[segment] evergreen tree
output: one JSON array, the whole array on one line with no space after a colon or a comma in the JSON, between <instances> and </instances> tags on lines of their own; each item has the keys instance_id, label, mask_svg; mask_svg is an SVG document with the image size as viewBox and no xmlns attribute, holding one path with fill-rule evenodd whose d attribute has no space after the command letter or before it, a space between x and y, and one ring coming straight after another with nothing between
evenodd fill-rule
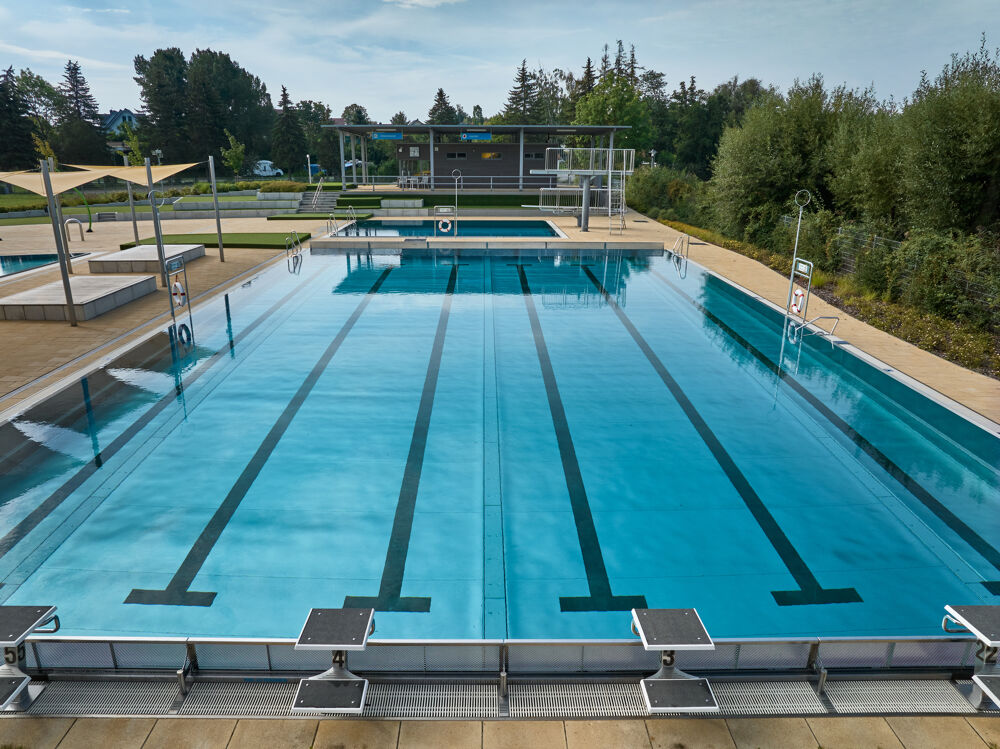
<instances>
[{"instance_id":1,"label":"evergreen tree","mask_svg":"<svg viewBox=\"0 0 1000 749\"><path fill-rule=\"evenodd\" d=\"M188 64L183 52L179 48L156 49L148 60L142 56L135 56L134 61L135 77L144 111L138 115L140 140L153 147L162 150L168 161L181 161L192 155L186 125L187 103L187 76Z\"/></svg>"},{"instance_id":2,"label":"evergreen tree","mask_svg":"<svg viewBox=\"0 0 1000 749\"><path fill-rule=\"evenodd\" d=\"M594 67L591 58L588 56L583 72L579 81L578 91L580 97L591 92L596 84L596 77Z\"/></svg>"},{"instance_id":3,"label":"evergreen tree","mask_svg":"<svg viewBox=\"0 0 1000 749\"><path fill-rule=\"evenodd\" d=\"M638 68L634 43L630 47L630 51L629 58L626 69L626 72L631 82L635 85L638 81Z\"/></svg>"},{"instance_id":4,"label":"evergreen tree","mask_svg":"<svg viewBox=\"0 0 1000 749\"><path fill-rule=\"evenodd\" d=\"M485 121L483 110L481 106L477 104L473 106L472 117L472 124L478 125L482 125Z\"/></svg>"},{"instance_id":5,"label":"evergreen tree","mask_svg":"<svg viewBox=\"0 0 1000 749\"><path fill-rule=\"evenodd\" d=\"M63 100L63 111L60 116L62 120L80 119L99 127L101 123L97 103L81 71L79 63L69 60L65 65L63 81L59 87Z\"/></svg>"},{"instance_id":6,"label":"evergreen tree","mask_svg":"<svg viewBox=\"0 0 1000 749\"><path fill-rule=\"evenodd\" d=\"M603 48L603 52L600 63L599 76L602 77L608 73L610 69L609 48L606 43Z\"/></svg>"},{"instance_id":7,"label":"evergreen tree","mask_svg":"<svg viewBox=\"0 0 1000 749\"><path fill-rule=\"evenodd\" d=\"M625 74L624 47L622 40L617 40L616 45L616 52L613 69L616 75L621 76Z\"/></svg>"},{"instance_id":8,"label":"evergreen tree","mask_svg":"<svg viewBox=\"0 0 1000 749\"><path fill-rule=\"evenodd\" d=\"M442 88L439 88L435 96L434 102L428 113L427 124L431 124L450 125L459 124L457 110L450 103L447 96Z\"/></svg>"},{"instance_id":9,"label":"evergreen tree","mask_svg":"<svg viewBox=\"0 0 1000 749\"><path fill-rule=\"evenodd\" d=\"M280 110L272 130L271 143L271 159L288 174L305 164L306 146L306 139L296 111L292 105L286 89L283 85L279 106Z\"/></svg>"},{"instance_id":10,"label":"evergreen tree","mask_svg":"<svg viewBox=\"0 0 1000 749\"><path fill-rule=\"evenodd\" d=\"M32 133L33 129L27 101L18 85L11 66L0 77L0 134L0 170L16 170L30 167L34 164Z\"/></svg>"},{"instance_id":11,"label":"evergreen tree","mask_svg":"<svg viewBox=\"0 0 1000 749\"><path fill-rule=\"evenodd\" d=\"M64 163L104 164L111 160L111 154L107 146L106 137L101 127L97 104L81 71L79 64L71 60L65 66L63 82L59 88L63 98L63 105L55 138L55 150Z\"/></svg>"},{"instance_id":12,"label":"evergreen tree","mask_svg":"<svg viewBox=\"0 0 1000 749\"><path fill-rule=\"evenodd\" d=\"M407 125L409 121L404 112L403 111L399 111L390 118L390 124L397 125Z\"/></svg>"},{"instance_id":13,"label":"evergreen tree","mask_svg":"<svg viewBox=\"0 0 1000 749\"><path fill-rule=\"evenodd\" d=\"M528 71L525 58L515 73L514 86L509 92L507 101L501 116L503 121L508 124L533 124L535 121L534 117L537 113L537 91L535 77Z\"/></svg>"}]
</instances>

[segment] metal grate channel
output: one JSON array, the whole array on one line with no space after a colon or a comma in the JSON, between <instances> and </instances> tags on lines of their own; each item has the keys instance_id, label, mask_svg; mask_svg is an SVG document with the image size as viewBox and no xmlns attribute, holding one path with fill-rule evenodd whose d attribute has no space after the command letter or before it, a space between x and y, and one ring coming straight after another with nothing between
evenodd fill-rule
<instances>
[{"instance_id":1,"label":"metal grate channel","mask_svg":"<svg viewBox=\"0 0 1000 749\"><path fill-rule=\"evenodd\" d=\"M644 717L648 716L638 681L632 682L610 683L593 682L572 684L519 683L509 685L509 705L511 718L604 717Z\"/></svg>"},{"instance_id":2,"label":"metal grate channel","mask_svg":"<svg viewBox=\"0 0 1000 749\"><path fill-rule=\"evenodd\" d=\"M717 682L713 681L711 685L722 714L735 715L826 714L828 711L810 683L804 682Z\"/></svg>"},{"instance_id":3,"label":"metal grate channel","mask_svg":"<svg viewBox=\"0 0 1000 749\"><path fill-rule=\"evenodd\" d=\"M950 682L942 680L864 680L860 681L828 681L824 691L837 713L975 713L974 709L968 701Z\"/></svg>"},{"instance_id":4,"label":"metal grate channel","mask_svg":"<svg viewBox=\"0 0 1000 749\"><path fill-rule=\"evenodd\" d=\"M297 682L197 682L193 684L179 711L181 715L243 716L269 716L288 715L298 686Z\"/></svg>"},{"instance_id":5,"label":"metal grate channel","mask_svg":"<svg viewBox=\"0 0 1000 749\"><path fill-rule=\"evenodd\" d=\"M51 681L27 711L28 715L63 716L165 715L169 712L178 694L178 687L176 681L148 682L131 680L127 681L100 681L94 682L72 681Z\"/></svg>"},{"instance_id":6,"label":"metal grate channel","mask_svg":"<svg viewBox=\"0 0 1000 749\"><path fill-rule=\"evenodd\" d=\"M459 718L466 719L495 718L499 716L498 690L496 683L461 682L457 683L402 683L385 682L369 684L366 703L363 715L371 717L426 718Z\"/></svg>"}]
</instances>

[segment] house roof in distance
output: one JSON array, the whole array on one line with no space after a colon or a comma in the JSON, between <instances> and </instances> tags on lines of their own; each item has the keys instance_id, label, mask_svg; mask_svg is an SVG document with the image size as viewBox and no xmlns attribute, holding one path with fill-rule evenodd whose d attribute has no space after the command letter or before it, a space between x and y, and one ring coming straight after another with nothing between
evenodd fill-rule
<instances>
[{"instance_id":1,"label":"house roof in distance","mask_svg":"<svg viewBox=\"0 0 1000 749\"><path fill-rule=\"evenodd\" d=\"M382 124L351 125L343 124L330 124L322 126L336 129L348 134L362 136L377 132L394 132L418 134L425 134L431 129L438 133L487 132L497 135L502 134L517 134L523 130L526 135L548 134L569 135L606 135L610 133L631 129L631 126L615 125L559 125L555 124L543 125L518 124L504 125L432 125L426 124L410 125Z\"/></svg>"}]
</instances>

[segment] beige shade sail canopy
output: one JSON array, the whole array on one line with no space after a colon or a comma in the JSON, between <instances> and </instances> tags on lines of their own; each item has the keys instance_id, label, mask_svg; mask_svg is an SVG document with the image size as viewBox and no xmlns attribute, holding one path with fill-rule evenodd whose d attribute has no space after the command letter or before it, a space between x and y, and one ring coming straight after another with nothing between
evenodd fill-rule
<instances>
[{"instance_id":1,"label":"beige shade sail canopy","mask_svg":"<svg viewBox=\"0 0 1000 749\"><path fill-rule=\"evenodd\" d=\"M98 167L92 170L73 172L49 172L53 195L58 195L95 180L110 175L114 169ZM35 172L21 172L17 173L0 173L0 181L17 186L44 197L46 192L41 173Z\"/></svg>"},{"instance_id":2,"label":"beige shade sail canopy","mask_svg":"<svg viewBox=\"0 0 1000 749\"><path fill-rule=\"evenodd\" d=\"M97 171L103 171L105 175L125 180L137 185L148 186L146 166L135 166L111 168L105 167L68 164L74 168ZM165 179L199 164L200 162L193 163L150 166L154 183Z\"/></svg>"}]
</instances>

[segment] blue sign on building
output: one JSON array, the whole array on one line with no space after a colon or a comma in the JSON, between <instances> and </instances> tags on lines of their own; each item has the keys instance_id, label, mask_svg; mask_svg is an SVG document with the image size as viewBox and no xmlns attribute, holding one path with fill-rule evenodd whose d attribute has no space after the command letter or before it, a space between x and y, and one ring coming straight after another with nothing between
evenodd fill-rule
<instances>
[{"instance_id":1,"label":"blue sign on building","mask_svg":"<svg viewBox=\"0 0 1000 749\"><path fill-rule=\"evenodd\" d=\"M493 135L489 132L461 132L461 141L491 141Z\"/></svg>"},{"instance_id":2,"label":"blue sign on building","mask_svg":"<svg viewBox=\"0 0 1000 749\"><path fill-rule=\"evenodd\" d=\"M371 136L373 140L402 140L402 132L382 132L374 131Z\"/></svg>"}]
</instances>

